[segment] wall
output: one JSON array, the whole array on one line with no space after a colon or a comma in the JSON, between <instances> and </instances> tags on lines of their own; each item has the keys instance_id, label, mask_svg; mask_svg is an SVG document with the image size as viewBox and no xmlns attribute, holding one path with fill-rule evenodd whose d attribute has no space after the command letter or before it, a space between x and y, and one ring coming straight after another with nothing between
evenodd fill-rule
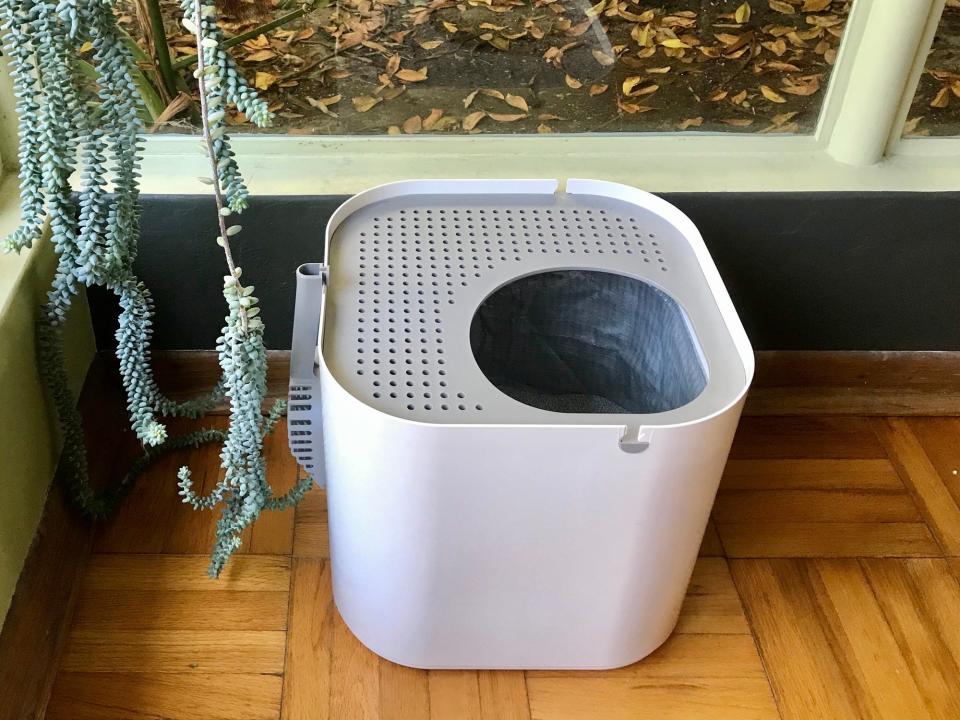
<instances>
[{"instance_id":1,"label":"wall","mask_svg":"<svg viewBox=\"0 0 960 720\"><path fill-rule=\"evenodd\" d=\"M5 616L31 542L35 536L59 452L58 435L36 370L34 335L34 319L39 305L44 299L55 265L55 257L51 246L45 242L18 256L0 254L0 470L0 625ZM75 391L79 389L94 352L93 338L86 302L80 298L65 329L68 369ZM5 236L17 223L16 183L7 180L0 189L0 236Z\"/></svg>"},{"instance_id":2,"label":"wall","mask_svg":"<svg viewBox=\"0 0 960 720\"><path fill-rule=\"evenodd\" d=\"M757 350L960 350L960 295L956 272L960 265L960 193L877 193L666 193L662 196L677 205L698 224ZM155 345L159 349L213 349L225 311L219 285L224 271L222 252L214 243L216 217L208 196L145 196L139 274L155 294L158 310ZM294 295L294 270L299 263L322 260L325 221L345 196L259 197L243 215L244 231L234 245L234 253L261 300L270 349L289 349ZM116 301L91 293L99 344L110 345Z\"/></svg>"}]
</instances>

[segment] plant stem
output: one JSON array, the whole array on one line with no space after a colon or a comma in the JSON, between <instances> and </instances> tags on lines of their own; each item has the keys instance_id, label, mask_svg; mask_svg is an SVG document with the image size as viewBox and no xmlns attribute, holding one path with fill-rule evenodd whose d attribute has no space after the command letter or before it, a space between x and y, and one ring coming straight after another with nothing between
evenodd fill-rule
<instances>
[{"instance_id":1,"label":"plant stem","mask_svg":"<svg viewBox=\"0 0 960 720\"><path fill-rule=\"evenodd\" d=\"M177 88L176 75L173 68L166 37L166 32L159 0L145 0L148 12L153 38L153 48L159 74L166 94L165 101L169 102L178 92Z\"/></svg>"},{"instance_id":2,"label":"plant stem","mask_svg":"<svg viewBox=\"0 0 960 720\"><path fill-rule=\"evenodd\" d=\"M305 15L313 7L305 5L300 8L278 18L245 32L227 39L220 44L221 48L226 49L284 25ZM184 56L172 63L173 70L179 70L190 66L197 61L197 56Z\"/></svg>"},{"instance_id":3,"label":"plant stem","mask_svg":"<svg viewBox=\"0 0 960 720\"><path fill-rule=\"evenodd\" d=\"M198 69L199 101L204 142L211 167L211 175L217 212L217 216L224 253L230 276L236 281L238 292L242 296L243 287L236 272L236 268L232 254L223 210L225 205L217 167L217 158L211 133L208 111L206 79L206 64L204 56L202 21L202 0L194 0L194 16ZM248 332L248 321L246 313L241 307L240 315L243 334Z\"/></svg>"}]
</instances>

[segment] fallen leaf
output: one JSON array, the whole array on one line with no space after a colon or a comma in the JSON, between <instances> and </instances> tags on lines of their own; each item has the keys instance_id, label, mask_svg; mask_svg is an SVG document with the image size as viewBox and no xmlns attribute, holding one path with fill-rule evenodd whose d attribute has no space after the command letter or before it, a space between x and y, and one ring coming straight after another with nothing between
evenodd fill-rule
<instances>
[{"instance_id":1,"label":"fallen leaf","mask_svg":"<svg viewBox=\"0 0 960 720\"><path fill-rule=\"evenodd\" d=\"M667 38L661 41L660 40L660 45L667 48L676 49L690 48L691 46L682 40L675 38Z\"/></svg>"},{"instance_id":2,"label":"fallen leaf","mask_svg":"<svg viewBox=\"0 0 960 720\"><path fill-rule=\"evenodd\" d=\"M913 134L916 130L918 125L922 121L924 116L917 116L906 121L903 131L905 135Z\"/></svg>"},{"instance_id":3,"label":"fallen leaf","mask_svg":"<svg viewBox=\"0 0 960 720\"><path fill-rule=\"evenodd\" d=\"M619 99L618 98L617 103L619 109L630 114L634 114L647 112L653 110L654 108L633 103L624 102Z\"/></svg>"},{"instance_id":4,"label":"fallen leaf","mask_svg":"<svg viewBox=\"0 0 960 720\"><path fill-rule=\"evenodd\" d=\"M760 87L760 91L765 98L775 103L784 103L787 101L784 97L768 86L762 84Z\"/></svg>"},{"instance_id":5,"label":"fallen leaf","mask_svg":"<svg viewBox=\"0 0 960 720\"><path fill-rule=\"evenodd\" d=\"M742 91L731 97L731 102L737 105L741 104L746 99L747 93L746 89Z\"/></svg>"},{"instance_id":6,"label":"fallen leaf","mask_svg":"<svg viewBox=\"0 0 960 720\"><path fill-rule=\"evenodd\" d=\"M391 76L399 70L401 61L400 55L396 53L390 57L386 65L386 70L387 74Z\"/></svg>"},{"instance_id":7,"label":"fallen leaf","mask_svg":"<svg viewBox=\"0 0 960 720\"><path fill-rule=\"evenodd\" d=\"M426 130L431 130L437 123L444 114L444 110L440 109L434 108L426 118L422 121L422 128Z\"/></svg>"},{"instance_id":8,"label":"fallen leaf","mask_svg":"<svg viewBox=\"0 0 960 720\"><path fill-rule=\"evenodd\" d=\"M596 18L602 13L605 8L607 4L607 0L599 0L601 1L589 8L584 13L586 17L591 18Z\"/></svg>"},{"instance_id":9,"label":"fallen leaf","mask_svg":"<svg viewBox=\"0 0 960 720\"><path fill-rule=\"evenodd\" d=\"M357 111L363 113L368 111L383 100L381 99L383 98L367 96L353 97L351 101Z\"/></svg>"},{"instance_id":10,"label":"fallen leaf","mask_svg":"<svg viewBox=\"0 0 960 720\"><path fill-rule=\"evenodd\" d=\"M513 122L527 118L528 114L513 114L491 113L486 113L490 118L498 122Z\"/></svg>"},{"instance_id":11,"label":"fallen leaf","mask_svg":"<svg viewBox=\"0 0 960 720\"><path fill-rule=\"evenodd\" d=\"M950 88L944 85L937 93L930 103L929 102L930 107L940 109L948 107L949 103L950 93Z\"/></svg>"},{"instance_id":12,"label":"fallen leaf","mask_svg":"<svg viewBox=\"0 0 960 720\"><path fill-rule=\"evenodd\" d=\"M703 121L703 117L696 117L694 118L689 118L682 121L679 125L679 130L685 130L691 127L698 127L702 125Z\"/></svg>"},{"instance_id":13,"label":"fallen leaf","mask_svg":"<svg viewBox=\"0 0 960 720\"><path fill-rule=\"evenodd\" d=\"M537 128L537 132L541 134L553 133L554 131L552 128L544 123L540 123Z\"/></svg>"},{"instance_id":14,"label":"fallen leaf","mask_svg":"<svg viewBox=\"0 0 960 720\"><path fill-rule=\"evenodd\" d=\"M489 88L480 88L479 91L483 95L501 100L505 100L504 94L498 90Z\"/></svg>"},{"instance_id":15,"label":"fallen leaf","mask_svg":"<svg viewBox=\"0 0 960 720\"><path fill-rule=\"evenodd\" d=\"M598 49L592 50L592 54L595 60L602 66L609 66L615 64L615 58L614 58Z\"/></svg>"},{"instance_id":16,"label":"fallen leaf","mask_svg":"<svg viewBox=\"0 0 960 720\"><path fill-rule=\"evenodd\" d=\"M427 79L428 72L426 67L423 67L418 70L404 69L400 69L395 73L395 77L405 82L419 82Z\"/></svg>"},{"instance_id":17,"label":"fallen leaf","mask_svg":"<svg viewBox=\"0 0 960 720\"><path fill-rule=\"evenodd\" d=\"M267 49L254 52L244 57L244 61L255 62L261 62L272 59L276 57L276 53L268 49Z\"/></svg>"},{"instance_id":18,"label":"fallen leaf","mask_svg":"<svg viewBox=\"0 0 960 720\"><path fill-rule=\"evenodd\" d=\"M405 134L414 134L419 133L423 126L422 118L418 115L415 115L404 121L402 128Z\"/></svg>"},{"instance_id":19,"label":"fallen leaf","mask_svg":"<svg viewBox=\"0 0 960 720\"><path fill-rule=\"evenodd\" d=\"M819 12L827 9L830 5L832 0L805 0L801 10L804 12Z\"/></svg>"},{"instance_id":20,"label":"fallen leaf","mask_svg":"<svg viewBox=\"0 0 960 720\"><path fill-rule=\"evenodd\" d=\"M388 135L396 136L402 133L400 126L393 125L388 127L387 132Z\"/></svg>"},{"instance_id":21,"label":"fallen leaf","mask_svg":"<svg viewBox=\"0 0 960 720\"><path fill-rule=\"evenodd\" d=\"M458 32L459 28L454 24L447 21L441 21L442 26L451 34Z\"/></svg>"},{"instance_id":22,"label":"fallen leaf","mask_svg":"<svg viewBox=\"0 0 960 720\"><path fill-rule=\"evenodd\" d=\"M476 126L486 115L485 111L480 110L470 114L465 117L462 124L463 130L468 131L473 130Z\"/></svg>"},{"instance_id":23,"label":"fallen leaf","mask_svg":"<svg viewBox=\"0 0 960 720\"><path fill-rule=\"evenodd\" d=\"M465 109L469 107L472 103L478 93L478 90L474 90L466 96L463 100L463 105Z\"/></svg>"},{"instance_id":24,"label":"fallen leaf","mask_svg":"<svg viewBox=\"0 0 960 720\"><path fill-rule=\"evenodd\" d=\"M793 14L797 11L792 5L782 0L768 0L769 7L777 12L785 14Z\"/></svg>"},{"instance_id":25,"label":"fallen leaf","mask_svg":"<svg viewBox=\"0 0 960 720\"><path fill-rule=\"evenodd\" d=\"M574 90L582 88L582 82L578 80L567 74L564 79L567 86Z\"/></svg>"},{"instance_id":26,"label":"fallen leaf","mask_svg":"<svg viewBox=\"0 0 960 720\"><path fill-rule=\"evenodd\" d=\"M278 78L276 75L267 72L257 71L255 75L254 84L257 89L264 90L268 89L277 82Z\"/></svg>"},{"instance_id":27,"label":"fallen leaf","mask_svg":"<svg viewBox=\"0 0 960 720\"><path fill-rule=\"evenodd\" d=\"M441 40L432 40L418 43L421 48L426 50L430 50L435 49L440 46L444 42Z\"/></svg>"},{"instance_id":28,"label":"fallen leaf","mask_svg":"<svg viewBox=\"0 0 960 720\"><path fill-rule=\"evenodd\" d=\"M748 22L751 16L751 7L748 2L743 2L737 9L734 14L734 18L736 22L742 24Z\"/></svg>"},{"instance_id":29,"label":"fallen leaf","mask_svg":"<svg viewBox=\"0 0 960 720\"><path fill-rule=\"evenodd\" d=\"M507 94L505 97L505 102L510 105L526 113L529 112L529 107L526 101L523 97L517 95Z\"/></svg>"},{"instance_id":30,"label":"fallen leaf","mask_svg":"<svg viewBox=\"0 0 960 720\"><path fill-rule=\"evenodd\" d=\"M592 84L589 89L589 96L596 96L602 94L610 87L606 84Z\"/></svg>"},{"instance_id":31,"label":"fallen leaf","mask_svg":"<svg viewBox=\"0 0 960 720\"><path fill-rule=\"evenodd\" d=\"M336 114L329 110L329 106L337 103L342 99L342 95L337 94L326 98L316 99L306 96L305 98L310 105L324 113L333 117L338 117Z\"/></svg>"},{"instance_id":32,"label":"fallen leaf","mask_svg":"<svg viewBox=\"0 0 960 720\"><path fill-rule=\"evenodd\" d=\"M644 71L649 74L665 74L670 72L672 66L665 66L663 67L648 68Z\"/></svg>"},{"instance_id":33,"label":"fallen leaf","mask_svg":"<svg viewBox=\"0 0 960 720\"><path fill-rule=\"evenodd\" d=\"M752 125L753 120L749 118L734 118L730 119L722 119L719 121L729 126L738 127L746 127Z\"/></svg>"},{"instance_id":34,"label":"fallen leaf","mask_svg":"<svg viewBox=\"0 0 960 720\"><path fill-rule=\"evenodd\" d=\"M637 97L651 94L655 92L659 89L659 85L655 84L650 84L639 87L637 86L645 80L638 76L632 76L625 79L622 84L623 93L628 97Z\"/></svg>"}]
</instances>

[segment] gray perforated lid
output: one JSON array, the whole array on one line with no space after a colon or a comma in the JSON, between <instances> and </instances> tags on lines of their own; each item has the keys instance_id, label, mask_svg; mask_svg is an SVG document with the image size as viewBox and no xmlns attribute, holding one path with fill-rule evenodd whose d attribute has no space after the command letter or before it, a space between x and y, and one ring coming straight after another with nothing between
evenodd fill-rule
<instances>
[{"instance_id":1,"label":"gray perforated lid","mask_svg":"<svg viewBox=\"0 0 960 720\"><path fill-rule=\"evenodd\" d=\"M625 201L596 195L546 194L410 194L378 200L358 208L340 222L329 242L327 305L321 345L324 361L340 385L363 402L390 415L432 423L622 425L626 423L671 424L695 420L716 413L734 401L744 389L747 372L691 245L676 226L657 213ZM558 412L528 405L501 391L480 369L470 346L470 325L480 304L499 288L530 274L573 269L603 271L640 279L663 292L681 307L707 382L695 399L679 407L658 413Z\"/></svg>"}]
</instances>

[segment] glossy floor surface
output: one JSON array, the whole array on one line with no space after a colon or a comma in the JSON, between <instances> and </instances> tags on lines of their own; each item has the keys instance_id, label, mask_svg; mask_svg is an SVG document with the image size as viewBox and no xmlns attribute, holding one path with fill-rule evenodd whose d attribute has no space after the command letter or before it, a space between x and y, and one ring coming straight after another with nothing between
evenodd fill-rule
<instances>
[{"instance_id":1,"label":"glossy floor surface","mask_svg":"<svg viewBox=\"0 0 960 720\"><path fill-rule=\"evenodd\" d=\"M921 418L753 417L742 421L676 632L655 654L632 666L608 672L418 671L384 661L358 643L340 619L331 599L324 493L315 489L294 512L265 515L245 538L244 547L218 582L206 579L206 554L215 530L212 513L194 513L179 503L174 470L186 460L207 488L217 479L217 449L203 448L163 460L139 481L118 516L99 530L48 709L50 720L327 720L669 720L677 718L724 720L888 718L893 719L960 718L960 419ZM267 456L274 483L288 487L297 475L281 429L268 443Z\"/></svg>"}]
</instances>

